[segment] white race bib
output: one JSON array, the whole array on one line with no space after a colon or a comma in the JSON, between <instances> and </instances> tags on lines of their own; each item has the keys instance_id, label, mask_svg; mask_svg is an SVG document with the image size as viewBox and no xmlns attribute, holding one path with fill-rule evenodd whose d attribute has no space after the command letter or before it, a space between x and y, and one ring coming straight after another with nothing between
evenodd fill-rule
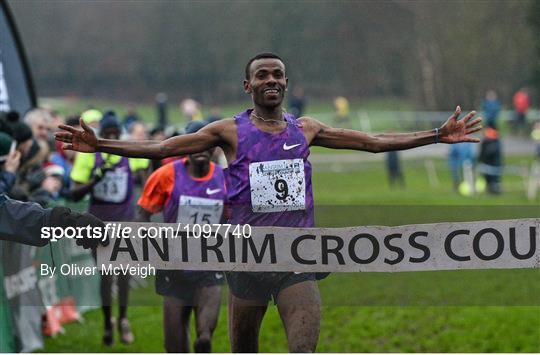
<instances>
[{"instance_id":1,"label":"white race bib","mask_svg":"<svg viewBox=\"0 0 540 355\"><path fill-rule=\"evenodd\" d=\"M119 169L112 171L107 171L102 179L94 186L93 191L93 196L98 199L107 202L116 203L120 203L125 201L127 195L128 185L128 172Z\"/></svg>"},{"instance_id":2,"label":"white race bib","mask_svg":"<svg viewBox=\"0 0 540 355\"><path fill-rule=\"evenodd\" d=\"M215 224L220 223L223 209L223 200L181 195L179 201L177 223L190 224Z\"/></svg>"},{"instance_id":3,"label":"white race bib","mask_svg":"<svg viewBox=\"0 0 540 355\"><path fill-rule=\"evenodd\" d=\"M304 169L304 164L302 159L289 159L281 160L252 163L249 166L249 174L251 193L252 212L274 212L300 210L305 210L305 195L306 185Z\"/></svg>"}]
</instances>

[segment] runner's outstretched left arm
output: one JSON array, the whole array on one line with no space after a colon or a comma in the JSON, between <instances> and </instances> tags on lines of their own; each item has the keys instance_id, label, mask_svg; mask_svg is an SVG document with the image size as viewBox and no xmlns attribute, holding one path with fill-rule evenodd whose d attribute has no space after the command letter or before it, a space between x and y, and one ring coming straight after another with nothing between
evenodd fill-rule
<instances>
[{"instance_id":1,"label":"runner's outstretched left arm","mask_svg":"<svg viewBox=\"0 0 540 355\"><path fill-rule=\"evenodd\" d=\"M307 135L311 134L312 137L310 145L319 146L336 149L347 149L367 151L375 153L396 150L403 150L430 144L438 143L479 142L479 139L471 137L470 134L480 131L482 127L477 124L481 122L480 117L471 120L476 113L474 110L458 121L458 118L462 109L458 106L455 111L441 127L433 130L408 133L392 134L380 134L372 135L357 131L348 129L334 128L327 126L315 120L307 118L300 120L306 127L305 131Z\"/></svg>"}]
</instances>

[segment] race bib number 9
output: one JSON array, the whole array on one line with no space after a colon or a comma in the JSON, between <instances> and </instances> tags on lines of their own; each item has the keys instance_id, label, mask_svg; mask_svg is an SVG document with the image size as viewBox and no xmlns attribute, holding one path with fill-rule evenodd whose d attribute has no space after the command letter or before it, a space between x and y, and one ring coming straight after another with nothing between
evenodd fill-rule
<instances>
[{"instance_id":1,"label":"race bib number 9","mask_svg":"<svg viewBox=\"0 0 540 355\"><path fill-rule=\"evenodd\" d=\"M213 199L181 195L180 197L177 221L177 223L190 224L216 224L220 223L223 207L223 201L218 199Z\"/></svg>"},{"instance_id":2,"label":"race bib number 9","mask_svg":"<svg viewBox=\"0 0 540 355\"><path fill-rule=\"evenodd\" d=\"M252 212L274 212L300 210L305 210L305 181L304 164L302 159L289 159L264 162L251 163L249 166L249 174L251 193Z\"/></svg>"},{"instance_id":3,"label":"race bib number 9","mask_svg":"<svg viewBox=\"0 0 540 355\"><path fill-rule=\"evenodd\" d=\"M104 177L94 186L93 191L93 196L98 199L107 202L116 203L120 203L125 201L127 195L128 185L128 172L120 170L114 171L107 171Z\"/></svg>"}]
</instances>

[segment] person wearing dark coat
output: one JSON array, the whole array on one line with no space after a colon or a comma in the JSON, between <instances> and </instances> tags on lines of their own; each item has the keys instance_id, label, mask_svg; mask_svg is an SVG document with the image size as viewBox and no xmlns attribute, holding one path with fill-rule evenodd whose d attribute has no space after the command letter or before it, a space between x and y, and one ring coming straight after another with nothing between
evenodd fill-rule
<instances>
[{"instance_id":1,"label":"person wearing dark coat","mask_svg":"<svg viewBox=\"0 0 540 355\"><path fill-rule=\"evenodd\" d=\"M491 194L500 194L502 190L501 187L502 165L502 145L497 130L489 126L484 132L484 137L480 145L480 150L478 160L482 165L480 166L487 185L487 192Z\"/></svg>"}]
</instances>

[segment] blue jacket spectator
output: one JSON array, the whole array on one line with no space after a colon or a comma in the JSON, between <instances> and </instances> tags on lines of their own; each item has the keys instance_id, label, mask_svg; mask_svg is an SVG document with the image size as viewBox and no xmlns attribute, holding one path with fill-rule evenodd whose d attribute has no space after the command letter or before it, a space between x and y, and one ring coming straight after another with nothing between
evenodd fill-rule
<instances>
[{"instance_id":1,"label":"blue jacket spectator","mask_svg":"<svg viewBox=\"0 0 540 355\"><path fill-rule=\"evenodd\" d=\"M495 91L494 90L490 90L486 93L486 97L482 103L482 108L484 112L487 127L490 127L496 129L497 121L498 116L501 110L501 104L499 100Z\"/></svg>"}]
</instances>

